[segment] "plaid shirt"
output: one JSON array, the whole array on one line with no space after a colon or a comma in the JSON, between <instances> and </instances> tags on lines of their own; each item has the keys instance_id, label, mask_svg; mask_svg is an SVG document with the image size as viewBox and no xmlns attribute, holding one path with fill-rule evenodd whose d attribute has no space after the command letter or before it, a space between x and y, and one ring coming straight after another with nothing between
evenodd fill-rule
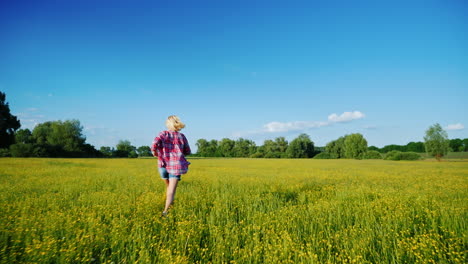
<instances>
[{"instance_id":1,"label":"plaid shirt","mask_svg":"<svg viewBox=\"0 0 468 264\"><path fill-rule=\"evenodd\" d=\"M154 140L151 147L152 152L157 154L158 158L158 167L165 167L168 173L175 175L179 175L187 173L188 169L189 162L185 159L185 155L191 154L191 150L186 137L182 133L174 131L162 131Z\"/></svg>"}]
</instances>

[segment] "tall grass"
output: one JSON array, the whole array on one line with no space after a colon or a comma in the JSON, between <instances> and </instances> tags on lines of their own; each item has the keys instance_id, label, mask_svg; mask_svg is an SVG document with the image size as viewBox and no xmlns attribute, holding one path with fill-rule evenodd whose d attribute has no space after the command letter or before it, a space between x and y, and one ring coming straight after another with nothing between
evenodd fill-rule
<instances>
[{"instance_id":1,"label":"tall grass","mask_svg":"<svg viewBox=\"0 0 468 264\"><path fill-rule=\"evenodd\" d=\"M167 219L160 217L164 202L164 186L156 170L156 161L151 159L0 159L0 263L28 262L33 263L180 263L467 263L468 162L400 162L377 160L321 160L193 159L189 175L184 175L177 191L176 202Z\"/></svg>"}]
</instances>

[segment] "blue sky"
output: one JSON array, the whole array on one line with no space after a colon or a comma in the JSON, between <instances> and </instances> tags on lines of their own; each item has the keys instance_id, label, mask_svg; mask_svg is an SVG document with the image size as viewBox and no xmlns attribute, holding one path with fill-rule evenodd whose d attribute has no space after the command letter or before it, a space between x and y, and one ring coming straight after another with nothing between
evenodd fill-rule
<instances>
[{"instance_id":1,"label":"blue sky","mask_svg":"<svg viewBox=\"0 0 468 264\"><path fill-rule=\"evenodd\" d=\"M463 0L415 1L98 1L19 1L0 2L0 91L5 92L13 114L20 118L23 128L33 128L35 124L52 120L79 119L88 142L96 146L114 146L121 139L130 140L134 146L149 145L157 132L164 129L164 122L168 115L178 114L187 126L183 131L194 148L197 139L248 138L260 144L266 139L285 136L289 141L301 133L307 133L318 147L348 133L362 133L371 145L405 144L411 141L422 141L426 129L437 122L447 129L450 138L466 138L468 121L468 4Z\"/></svg>"}]
</instances>

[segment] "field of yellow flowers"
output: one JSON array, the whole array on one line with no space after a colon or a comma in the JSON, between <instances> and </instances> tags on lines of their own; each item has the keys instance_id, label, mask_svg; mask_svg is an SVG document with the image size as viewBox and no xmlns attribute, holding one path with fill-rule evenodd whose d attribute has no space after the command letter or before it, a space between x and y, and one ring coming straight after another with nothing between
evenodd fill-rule
<instances>
[{"instance_id":1,"label":"field of yellow flowers","mask_svg":"<svg viewBox=\"0 0 468 264\"><path fill-rule=\"evenodd\" d=\"M468 162L439 162L425 161L403 162L376 160L192 159L189 174L183 176L178 189L174 206L166 219L160 217L164 202L164 185L157 173L155 159L27 159L2 158L0 162L0 263L26 262L31 263L468 263L468 256Z\"/></svg>"}]
</instances>

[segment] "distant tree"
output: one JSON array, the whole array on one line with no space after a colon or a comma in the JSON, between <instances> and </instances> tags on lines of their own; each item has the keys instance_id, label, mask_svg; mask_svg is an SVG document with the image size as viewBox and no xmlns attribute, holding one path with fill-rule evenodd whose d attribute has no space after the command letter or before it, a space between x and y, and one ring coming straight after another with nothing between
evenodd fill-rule
<instances>
[{"instance_id":1,"label":"distant tree","mask_svg":"<svg viewBox=\"0 0 468 264\"><path fill-rule=\"evenodd\" d=\"M29 143L17 143L10 146L10 152L13 157L33 157L37 155L34 152L34 145Z\"/></svg>"},{"instance_id":2,"label":"distant tree","mask_svg":"<svg viewBox=\"0 0 468 264\"><path fill-rule=\"evenodd\" d=\"M52 127L51 129L52 123L53 122L49 121L47 122L46 122L36 125L32 132L32 136L35 143L42 145L48 144L48 137L52 132Z\"/></svg>"},{"instance_id":3,"label":"distant tree","mask_svg":"<svg viewBox=\"0 0 468 264\"><path fill-rule=\"evenodd\" d=\"M219 150L223 157L232 157L234 156L233 149L235 145L235 141L227 138L223 138L223 139L219 141L218 146Z\"/></svg>"},{"instance_id":4,"label":"distant tree","mask_svg":"<svg viewBox=\"0 0 468 264\"><path fill-rule=\"evenodd\" d=\"M369 150L364 153L363 152L362 159L382 159L382 155L378 151L374 150Z\"/></svg>"},{"instance_id":5,"label":"distant tree","mask_svg":"<svg viewBox=\"0 0 468 264\"><path fill-rule=\"evenodd\" d=\"M288 141L283 137L277 137L275 140L276 145L279 152L282 153L286 153L288 146Z\"/></svg>"},{"instance_id":6,"label":"distant tree","mask_svg":"<svg viewBox=\"0 0 468 264\"><path fill-rule=\"evenodd\" d=\"M468 138L464 138L466 139L463 139L463 149L464 147L463 151L468 151Z\"/></svg>"},{"instance_id":7,"label":"distant tree","mask_svg":"<svg viewBox=\"0 0 468 264\"><path fill-rule=\"evenodd\" d=\"M18 143L33 143L34 141L32 136L32 132L28 129L20 129L16 131L15 136L15 142Z\"/></svg>"},{"instance_id":8,"label":"distant tree","mask_svg":"<svg viewBox=\"0 0 468 264\"><path fill-rule=\"evenodd\" d=\"M137 153L139 157L151 157L152 155L151 150L149 146L141 146L137 149Z\"/></svg>"},{"instance_id":9,"label":"distant tree","mask_svg":"<svg viewBox=\"0 0 468 264\"><path fill-rule=\"evenodd\" d=\"M429 127L424 138L426 151L429 155L433 156L439 161L445 155L446 155L449 149L449 142L447 132L437 123L430 127Z\"/></svg>"},{"instance_id":10,"label":"distant tree","mask_svg":"<svg viewBox=\"0 0 468 264\"><path fill-rule=\"evenodd\" d=\"M314 152L314 143L313 143L308 135L303 133L298 136L298 137L291 141L287 150L287 154L289 158L310 158L313 156Z\"/></svg>"},{"instance_id":11,"label":"distant tree","mask_svg":"<svg viewBox=\"0 0 468 264\"><path fill-rule=\"evenodd\" d=\"M420 153L425 152L424 142L409 142L406 146L406 151L411 152L418 152Z\"/></svg>"},{"instance_id":12,"label":"distant tree","mask_svg":"<svg viewBox=\"0 0 468 264\"><path fill-rule=\"evenodd\" d=\"M51 121L43 123L37 125L32 132L32 137L34 142L40 150L39 152L48 156L55 157L62 156L81 157L86 156L86 152L90 150L89 146L85 146L85 137L82 133L83 128L78 120L68 120L64 121Z\"/></svg>"},{"instance_id":13,"label":"distant tree","mask_svg":"<svg viewBox=\"0 0 468 264\"><path fill-rule=\"evenodd\" d=\"M380 153L379 149L380 150L378 147L374 146L369 146L368 149L370 151L379 151Z\"/></svg>"},{"instance_id":14,"label":"distant tree","mask_svg":"<svg viewBox=\"0 0 468 264\"><path fill-rule=\"evenodd\" d=\"M52 127L52 133L48 137L48 143L55 146L62 146L64 151L69 152L81 152L83 144L84 144L86 139L82 132L83 128L78 120L67 120L63 122L59 121L52 122L51 129Z\"/></svg>"},{"instance_id":15,"label":"distant tree","mask_svg":"<svg viewBox=\"0 0 468 264\"><path fill-rule=\"evenodd\" d=\"M84 143L81 147L81 157L102 157L102 153L96 149L93 145L86 143Z\"/></svg>"},{"instance_id":16,"label":"distant tree","mask_svg":"<svg viewBox=\"0 0 468 264\"><path fill-rule=\"evenodd\" d=\"M240 138L235 141L235 145L233 149L234 156L237 157L249 157L256 152L256 147L255 142L254 142L251 140Z\"/></svg>"},{"instance_id":17,"label":"distant tree","mask_svg":"<svg viewBox=\"0 0 468 264\"><path fill-rule=\"evenodd\" d=\"M0 157L10 157L11 155L10 151L8 150L10 149L3 148L1 149L0 150Z\"/></svg>"},{"instance_id":18,"label":"distant tree","mask_svg":"<svg viewBox=\"0 0 468 264\"><path fill-rule=\"evenodd\" d=\"M329 153L331 158L337 159L340 158L344 158L345 156L345 148L344 144L346 136L343 136L335 140L328 143L327 144L325 148L325 152Z\"/></svg>"},{"instance_id":19,"label":"distant tree","mask_svg":"<svg viewBox=\"0 0 468 264\"><path fill-rule=\"evenodd\" d=\"M413 152L402 152L397 150L393 150L385 154L385 160L394 160L396 161L401 160L417 160L421 159L421 158L420 154Z\"/></svg>"},{"instance_id":20,"label":"distant tree","mask_svg":"<svg viewBox=\"0 0 468 264\"><path fill-rule=\"evenodd\" d=\"M449 146L452 151L457 152L462 151L464 150L463 141L461 139L457 138L455 139L453 139L449 140Z\"/></svg>"},{"instance_id":21,"label":"distant tree","mask_svg":"<svg viewBox=\"0 0 468 264\"><path fill-rule=\"evenodd\" d=\"M109 158L113 156L114 150L113 148L106 146L102 146L99 151L101 152L103 157L107 157Z\"/></svg>"},{"instance_id":22,"label":"distant tree","mask_svg":"<svg viewBox=\"0 0 468 264\"><path fill-rule=\"evenodd\" d=\"M197 149L197 153L201 156L202 156L206 157L209 151L209 142L205 139L198 139L196 143Z\"/></svg>"},{"instance_id":23,"label":"distant tree","mask_svg":"<svg viewBox=\"0 0 468 264\"><path fill-rule=\"evenodd\" d=\"M14 143L15 137L15 131L20 128L21 124L17 117L11 114L10 111L9 105L6 101L6 94L0 91L0 148L7 148Z\"/></svg>"},{"instance_id":24,"label":"distant tree","mask_svg":"<svg viewBox=\"0 0 468 264\"><path fill-rule=\"evenodd\" d=\"M207 147L208 156L213 157L218 157L222 156L218 148L218 141L214 139L208 142L208 149Z\"/></svg>"},{"instance_id":25,"label":"distant tree","mask_svg":"<svg viewBox=\"0 0 468 264\"><path fill-rule=\"evenodd\" d=\"M362 158L362 156L367 150L367 142L363 135L358 133L354 133L356 134L351 134L347 136L346 136L344 144L345 154L346 158L352 158L357 159Z\"/></svg>"},{"instance_id":26,"label":"distant tree","mask_svg":"<svg viewBox=\"0 0 468 264\"><path fill-rule=\"evenodd\" d=\"M381 151L383 153L385 153L395 150L402 152L403 152L407 151L406 146L399 145L393 144L389 145L387 145L382 148Z\"/></svg>"},{"instance_id":27,"label":"distant tree","mask_svg":"<svg viewBox=\"0 0 468 264\"><path fill-rule=\"evenodd\" d=\"M136 149L135 149L131 151L130 152L128 156L130 158L137 158L138 156Z\"/></svg>"},{"instance_id":28,"label":"distant tree","mask_svg":"<svg viewBox=\"0 0 468 264\"><path fill-rule=\"evenodd\" d=\"M264 158L265 156L265 147L263 145L256 147L256 152L249 157L256 158Z\"/></svg>"},{"instance_id":29,"label":"distant tree","mask_svg":"<svg viewBox=\"0 0 468 264\"><path fill-rule=\"evenodd\" d=\"M268 139L264 141L263 145L257 148L257 153L255 153L255 157L274 158L280 158L285 157L287 156L286 151L288 147L288 141L283 137L278 137L274 140L272 140Z\"/></svg>"},{"instance_id":30,"label":"distant tree","mask_svg":"<svg viewBox=\"0 0 468 264\"><path fill-rule=\"evenodd\" d=\"M136 148L135 147L131 145L130 141L126 140L120 140L116 146L116 152L115 152L117 157L133 157L131 158L137 157L136 150Z\"/></svg>"},{"instance_id":31,"label":"distant tree","mask_svg":"<svg viewBox=\"0 0 468 264\"><path fill-rule=\"evenodd\" d=\"M274 153L279 151L279 149L276 143L272 140L267 139L269 140L264 140L263 148L266 155L267 154Z\"/></svg>"}]
</instances>

